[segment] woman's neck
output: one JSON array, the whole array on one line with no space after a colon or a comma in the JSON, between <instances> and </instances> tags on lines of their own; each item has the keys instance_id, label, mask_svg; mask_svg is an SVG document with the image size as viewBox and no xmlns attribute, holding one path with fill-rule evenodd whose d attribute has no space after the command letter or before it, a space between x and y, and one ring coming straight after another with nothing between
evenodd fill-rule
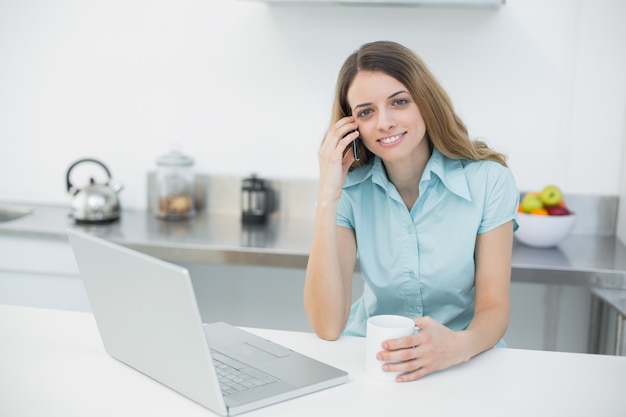
<instances>
[{"instance_id":1,"label":"woman's neck","mask_svg":"<svg viewBox=\"0 0 626 417\"><path fill-rule=\"evenodd\" d=\"M408 209L410 211L419 195L419 184L426 165L431 155L429 146L420 146L416 151L410 155L406 159L394 161L383 161L387 175L391 183L393 183L402 198Z\"/></svg>"}]
</instances>

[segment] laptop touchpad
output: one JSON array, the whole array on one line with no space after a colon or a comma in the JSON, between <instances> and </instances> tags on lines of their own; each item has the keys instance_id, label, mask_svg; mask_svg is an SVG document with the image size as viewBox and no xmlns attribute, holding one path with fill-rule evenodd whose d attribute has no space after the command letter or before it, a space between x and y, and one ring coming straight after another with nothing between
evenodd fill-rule
<instances>
[{"instance_id":1,"label":"laptop touchpad","mask_svg":"<svg viewBox=\"0 0 626 417\"><path fill-rule=\"evenodd\" d=\"M226 350L230 356L242 361L247 362L259 362L276 359L281 356L275 355L261 348L248 343L240 343L235 345L229 346Z\"/></svg>"}]
</instances>

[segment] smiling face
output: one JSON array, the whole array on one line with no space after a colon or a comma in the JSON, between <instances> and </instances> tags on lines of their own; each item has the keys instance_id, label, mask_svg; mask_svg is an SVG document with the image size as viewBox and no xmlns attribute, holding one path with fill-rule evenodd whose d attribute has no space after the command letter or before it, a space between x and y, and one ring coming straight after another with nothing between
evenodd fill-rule
<instances>
[{"instance_id":1,"label":"smiling face","mask_svg":"<svg viewBox=\"0 0 626 417\"><path fill-rule=\"evenodd\" d=\"M382 72L359 71L356 75L347 92L347 99L353 114L357 121L360 134L365 146L373 153L388 163L406 161L422 160L424 155L429 153L428 142L426 138L426 126L418 108L407 88L400 82L394 78Z\"/></svg>"}]
</instances>

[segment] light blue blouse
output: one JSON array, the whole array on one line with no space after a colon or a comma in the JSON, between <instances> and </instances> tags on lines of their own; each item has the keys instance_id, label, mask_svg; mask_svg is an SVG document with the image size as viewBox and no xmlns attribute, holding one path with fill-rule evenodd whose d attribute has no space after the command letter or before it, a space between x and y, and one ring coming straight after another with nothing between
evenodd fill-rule
<instances>
[{"instance_id":1,"label":"light blue blouse","mask_svg":"<svg viewBox=\"0 0 626 417\"><path fill-rule=\"evenodd\" d=\"M477 235L493 229L511 220L515 231L518 226L516 221L519 193L510 170L497 162L459 160L449 159L435 149L420 180L418 198L410 213L393 184L388 179L382 162L378 157L371 163L349 173L338 205L337 224L355 230L358 256L365 285L363 296L352 305L347 326L343 334L365 336L367 317L382 314L396 314L412 317L427 315L454 330L462 330L468 327L474 312L474 254Z\"/></svg>"}]
</instances>

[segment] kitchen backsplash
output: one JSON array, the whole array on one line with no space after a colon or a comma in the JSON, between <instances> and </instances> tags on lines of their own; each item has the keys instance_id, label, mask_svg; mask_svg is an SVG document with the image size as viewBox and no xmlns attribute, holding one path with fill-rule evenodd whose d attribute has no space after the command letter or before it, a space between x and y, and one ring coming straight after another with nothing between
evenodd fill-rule
<instances>
[{"instance_id":1,"label":"kitchen backsplash","mask_svg":"<svg viewBox=\"0 0 626 417\"><path fill-rule=\"evenodd\" d=\"M210 176L198 173L195 177L195 206L198 211L207 211L211 213L229 214L241 212L241 191L243 177L233 176ZM274 216L294 218L311 218L315 216L317 192L317 180L297 180L273 179L258 175L268 181L274 195ZM148 209L153 211L156 203L155 192L155 172L148 172Z\"/></svg>"},{"instance_id":2,"label":"kitchen backsplash","mask_svg":"<svg viewBox=\"0 0 626 417\"><path fill-rule=\"evenodd\" d=\"M563 198L567 201L568 207L577 214L576 222L572 234L609 236L615 235L618 207L618 196L586 195L571 195L565 194ZM206 210L210 212L224 214L241 212L241 189L242 177L230 176L212 176L197 174L195 178L195 200L196 208L200 211ZM275 216L294 218L311 218L315 216L317 189L318 184L316 180L291 180L266 178L275 192L276 206ZM155 200L155 173L151 171L148 175L148 206L150 210L154 210Z\"/></svg>"}]
</instances>

